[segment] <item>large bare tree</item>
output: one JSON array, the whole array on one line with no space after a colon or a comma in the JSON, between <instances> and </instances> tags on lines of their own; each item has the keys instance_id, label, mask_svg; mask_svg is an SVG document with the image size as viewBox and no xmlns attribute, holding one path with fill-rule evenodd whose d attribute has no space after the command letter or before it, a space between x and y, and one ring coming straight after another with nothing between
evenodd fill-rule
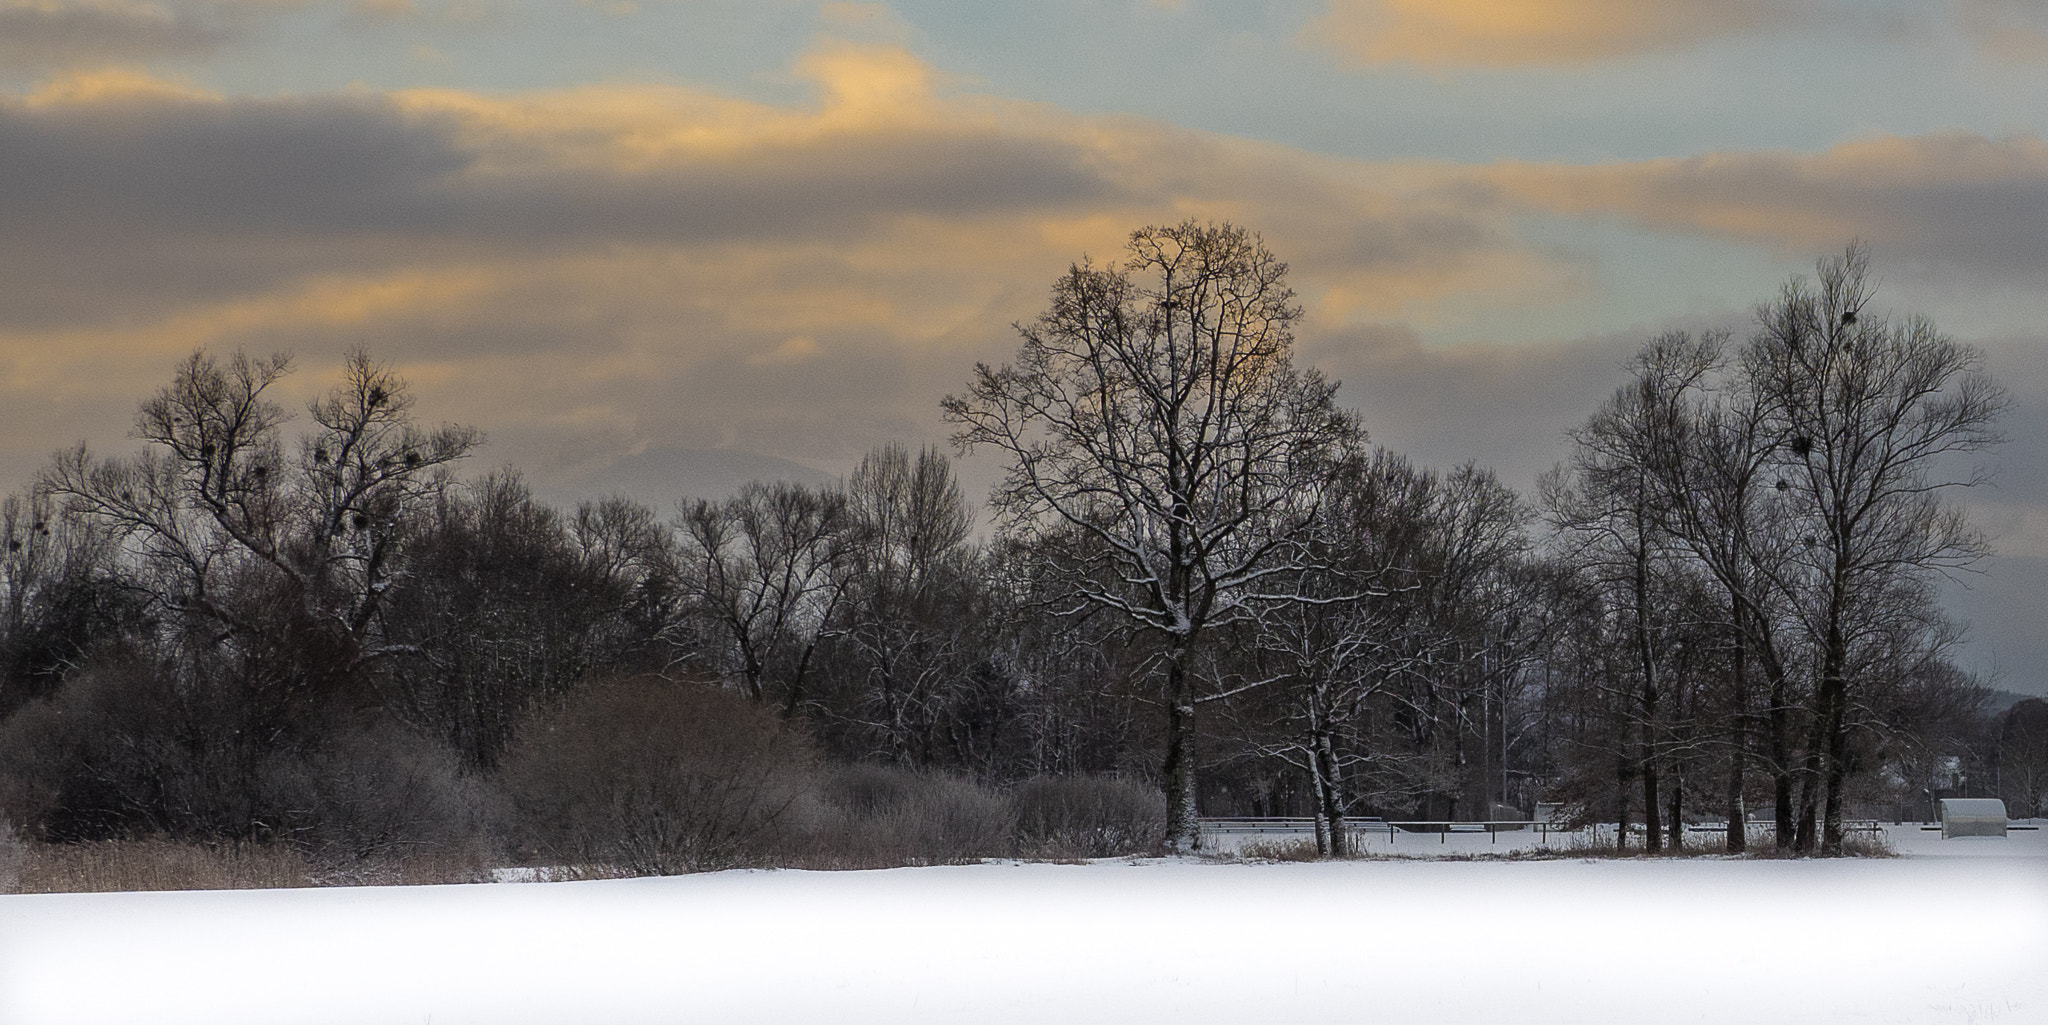
<instances>
[{"instance_id":1,"label":"large bare tree","mask_svg":"<svg viewBox=\"0 0 2048 1025\"><path fill-rule=\"evenodd\" d=\"M1073 266L1053 287L1050 305L1034 322L1018 326L1024 340L1015 363L998 368L978 364L966 395L948 397L942 406L963 449L992 448L1008 458L1008 470L991 497L1006 529L1033 530L1057 523L1078 532L1087 543L1041 551L1065 580L1074 607L1107 610L1159 643L1158 695L1168 714L1163 779L1168 801L1167 845L1183 852L1199 846L1194 750L1196 704L1205 696L1190 658L1206 630L1244 615L1259 600L1262 581L1299 563L1300 545L1319 505L1315 497L1337 457L1360 436L1354 419L1333 402L1335 384L1292 363L1293 327L1301 315L1282 263L1250 232L1228 224L1185 223L1133 232L1122 264Z\"/></svg>"},{"instance_id":2,"label":"large bare tree","mask_svg":"<svg viewBox=\"0 0 2048 1025\"><path fill-rule=\"evenodd\" d=\"M1923 602L1926 576L1969 566L1989 553L1988 545L1943 494L1985 480L1970 458L1999 440L1997 421L2008 402L2004 391L1982 370L1982 354L1949 338L1924 318L1880 316L1871 306L1876 290L1865 249L1853 243L1841 256L1820 261L1815 279L1795 278L1759 314L1759 327L1743 357L1743 372L1767 398L1780 495L1799 542L1771 574L1818 652L1817 686L1795 846L1804 853L1814 850L1816 803L1826 806L1818 840L1822 854L1839 852L1851 706L1856 698L1858 649L1882 641L1916 597Z\"/></svg>"},{"instance_id":3,"label":"large bare tree","mask_svg":"<svg viewBox=\"0 0 2048 1025\"><path fill-rule=\"evenodd\" d=\"M84 445L57 455L39 486L124 541L160 586L154 597L166 609L216 630L222 642L238 639L324 648L318 672L328 678L343 678L365 663L390 654L379 621L385 595L402 570L397 561L406 530L405 513L445 487L443 468L467 455L482 440L479 431L462 426L421 427L412 416L412 396L394 370L360 351L347 355L340 384L308 407L315 428L300 439L296 459L286 454L282 431L291 416L267 394L292 369L288 357L254 358L238 352L225 361L196 351L179 366L172 383L141 405L133 434L150 448L131 460L93 458Z\"/></svg>"}]
</instances>

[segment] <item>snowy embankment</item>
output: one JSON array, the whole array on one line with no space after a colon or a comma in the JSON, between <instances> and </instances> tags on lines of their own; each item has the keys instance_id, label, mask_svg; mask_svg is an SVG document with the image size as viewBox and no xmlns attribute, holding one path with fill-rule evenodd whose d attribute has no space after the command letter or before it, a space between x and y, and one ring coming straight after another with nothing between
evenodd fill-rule
<instances>
[{"instance_id":1,"label":"snowy embankment","mask_svg":"<svg viewBox=\"0 0 2048 1025\"><path fill-rule=\"evenodd\" d=\"M2025 1023L2048 1021L2048 842L2043 833L1944 842L1913 832L1902 837L1906 858L1844 861L1403 861L1262 865L1174 862L972 866L863 872L732 872L673 878L549 884L186 893L0 896L0 1023L175 1023L476 1023L803 1022L944 1023L1366 1021L1460 1023Z\"/></svg>"}]
</instances>

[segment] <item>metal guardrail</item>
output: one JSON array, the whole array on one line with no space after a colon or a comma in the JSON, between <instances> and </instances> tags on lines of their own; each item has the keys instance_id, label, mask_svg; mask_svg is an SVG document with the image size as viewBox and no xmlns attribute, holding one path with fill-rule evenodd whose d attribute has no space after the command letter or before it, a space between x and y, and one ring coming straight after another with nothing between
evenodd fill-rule
<instances>
[{"instance_id":1,"label":"metal guardrail","mask_svg":"<svg viewBox=\"0 0 2048 1025\"><path fill-rule=\"evenodd\" d=\"M1845 820L1843 829L1847 832L1882 832L1883 826L1880 820ZM1729 826L1725 823L1689 823L1685 825L1688 832L1709 832L1726 833ZM1768 834L1774 830L1774 823L1767 820L1750 820L1746 825L1747 832Z\"/></svg>"},{"instance_id":2,"label":"metal guardrail","mask_svg":"<svg viewBox=\"0 0 2048 1025\"><path fill-rule=\"evenodd\" d=\"M1406 821L1362 817L1343 819L1343 828L1349 834L1384 834L1391 843L1399 832L1439 835L1439 843L1446 843L1450 833L1493 833L1492 843L1497 843L1499 832L1534 829L1546 843L1550 832L1572 833L1582 829L1551 821L1517 820L1451 821L1445 820L1422 820ZM1220 835L1311 835L1317 831L1317 819L1310 817L1212 817L1199 820L1202 831ZM1879 820L1851 820L1844 823L1845 832L1882 832L1883 826ZM1687 832L1726 833L1727 823L1689 823L1684 826ZM1768 835L1773 823L1753 820L1746 824L1748 832ZM2013 829L2036 829L2036 826L2009 826ZM1643 832L1642 826L1631 826L1632 832Z\"/></svg>"},{"instance_id":3,"label":"metal guardrail","mask_svg":"<svg viewBox=\"0 0 2048 1025\"><path fill-rule=\"evenodd\" d=\"M1391 844L1400 832L1439 836L1439 843L1446 843L1451 833L1488 833L1491 837L1490 842L1497 843L1499 832L1535 829L1547 840L1548 831L1569 832L1573 830L1559 823L1530 820L1491 820L1469 821L1429 820L1386 820L1361 816L1342 820L1343 831L1354 834L1384 834ZM1317 831L1317 819L1310 817L1214 817L1200 819L1200 828L1206 832L1222 835L1293 835L1312 834Z\"/></svg>"}]
</instances>

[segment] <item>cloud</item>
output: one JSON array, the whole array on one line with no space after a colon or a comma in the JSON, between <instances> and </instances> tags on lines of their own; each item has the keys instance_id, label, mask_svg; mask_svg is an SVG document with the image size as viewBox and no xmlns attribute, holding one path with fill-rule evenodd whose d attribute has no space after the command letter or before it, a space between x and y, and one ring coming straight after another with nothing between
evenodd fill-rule
<instances>
[{"instance_id":1,"label":"cloud","mask_svg":"<svg viewBox=\"0 0 2048 1025\"><path fill-rule=\"evenodd\" d=\"M2048 63L2048 6L2037 0L1955 0L1956 14L1963 30L1986 54L2003 61L2022 64Z\"/></svg>"},{"instance_id":2,"label":"cloud","mask_svg":"<svg viewBox=\"0 0 2048 1025\"><path fill-rule=\"evenodd\" d=\"M765 104L674 85L613 85L510 94L428 89L257 98L208 95L135 74L68 76L0 106L0 344L0 470L19 481L50 448L112 431L193 346L297 351L310 369L358 343L399 362L436 416L477 423L495 439L489 460L521 465L541 484L576 479L648 446L746 450L835 469L882 440L937 441L936 398L959 387L974 360L1005 360L1057 274L1084 255L1113 260L1130 228L1195 216L1252 225L1290 262L1306 307L1303 354L1345 380L1380 435L1439 461L1485 457L1490 444L1519 466L1544 463L1560 428L1605 394L1615 348L1443 348L1420 340L1444 321L1525 317L1589 293L1582 259L1530 240L1529 215L1631 222L1666 234L1734 237L1808 257L1862 233L1884 254L2041 267L2044 156L2038 139L1880 138L1815 154L1717 154L1694 161L1470 166L1352 161L1125 117L1090 116L963 92L899 46L824 41L798 63L814 90L803 102Z\"/></svg>"},{"instance_id":3,"label":"cloud","mask_svg":"<svg viewBox=\"0 0 2048 1025\"><path fill-rule=\"evenodd\" d=\"M8 0L0 3L0 67L33 71L90 63L128 61L203 53L220 45L232 35L229 26L214 7L187 5L175 9L130 0Z\"/></svg>"},{"instance_id":4,"label":"cloud","mask_svg":"<svg viewBox=\"0 0 2048 1025\"><path fill-rule=\"evenodd\" d=\"M301 7L313 0L0 0L0 72L36 73L209 55L244 37L260 20Z\"/></svg>"},{"instance_id":5,"label":"cloud","mask_svg":"<svg viewBox=\"0 0 2048 1025\"><path fill-rule=\"evenodd\" d=\"M1768 31L1798 21L1813 0L1582 0L1331 0L1325 14L1308 25L1303 37L1364 65L1403 64L1427 67L1506 67L1574 64L1647 52L1681 49L1717 38Z\"/></svg>"},{"instance_id":6,"label":"cloud","mask_svg":"<svg viewBox=\"0 0 2048 1025\"><path fill-rule=\"evenodd\" d=\"M1786 253L1830 251L1853 236L1868 239L1887 257L1952 265L1998 276L2037 280L2048 273L2048 142L2033 134L1993 139L1955 130L1922 136L1875 136L1817 152L1727 152L1677 159L1595 165L1505 164L1473 171L1467 180L1472 200L1564 214L1620 217L1660 231L1696 233L1755 242Z\"/></svg>"},{"instance_id":7,"label":"cloud","mask_svg":"<svg viewBox=\"0 0 2048 1025\"><path fill-rule=\"evenodd\" d=\"M1078 116L1044 106L960 93L901 47L825 40L797 64L814 88L809 101L774 106L671 85L607 85L517 94L418 90L252 98L208 95L135 74L67 76L0 107L0 329L0 390L15 479L46 450L121 423L178 356L196 346L299 351L308 367L356 343L398 360L438 415L479 423L497 440L491 455L560 481L647 445L745 449L831 467L886 439L937 440L936 398L958 387L975 359L1004 360L1016 345L1011 323L1034 315L1052 278L1083 254L1114 259L1130 228L1189 217L1230 218L1255 226L1301 268L1295 280L1325 323L1403 316L1447 295L1497 284L1518 258L1498 225L1427 197L1371 166L1129 118ZM52 414L17 424L14 409Z\"/></svg>"},{"instance_id":8,"label":"cloud","mask_svg":"<svg viewBox=\"0 0 2048 1025\"><path fill-rule=\"evenodd\" d=\"M1439 70L1455 69L1560 68L1651 54L1680 52L1721 40L1751 40L1817 30L1928 47L1959 35L1973 48L1997 61L2018 64L2048 63L2048 6L2037 0L1943 0L1930 4L1817 0L1371 0L1329 0L1323 14L1307 23L1299 38L1305 46L1330 50L1355 67L1401 66Z\"/></svg>"}]
</instances>

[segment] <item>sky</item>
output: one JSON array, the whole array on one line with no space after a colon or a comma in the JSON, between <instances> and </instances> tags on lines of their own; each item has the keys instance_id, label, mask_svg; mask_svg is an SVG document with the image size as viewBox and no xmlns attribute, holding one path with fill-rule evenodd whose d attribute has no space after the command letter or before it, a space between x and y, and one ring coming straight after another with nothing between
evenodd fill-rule
<instances>
[{"instance_id":1,"label":"sky","mask_svg":"<svg viewBox=\"0 0 2048 1025\"><path fill-rule=\"evenodd\" d=\"M471 468L515 467L557 503L623 490L659 506L760 473L829 480L878 443L944 443L938 400L963 389L975 361L1002 362L1071 262L1114 259L1132 228L1193 218L1245 224L1287 262L1305 308L1297 354L1340 381L1373 439L1433 466L1478 460L1522 490L1567 453L1563 435L1620 384L1622 360L1659 331L1750 328L1755 305L1855 237L1870 245L1886 309L1925 315L1985 356L2014 399L1992 486L1960 496L2001 554L1948 589L1950 608L1973 627L1960 660L1998 687L2048 694L2048 357L2048 0L1048 0L1027 4L762 0L0 0L0 489L24 487L54 450L79 443L122 452L134 410L192 350L293 353L300 371L280 387L295 404L331 385L351 346L392 362L414 387L420 416L475 425L490 438Z\"/></svg>"}]
</instances>

